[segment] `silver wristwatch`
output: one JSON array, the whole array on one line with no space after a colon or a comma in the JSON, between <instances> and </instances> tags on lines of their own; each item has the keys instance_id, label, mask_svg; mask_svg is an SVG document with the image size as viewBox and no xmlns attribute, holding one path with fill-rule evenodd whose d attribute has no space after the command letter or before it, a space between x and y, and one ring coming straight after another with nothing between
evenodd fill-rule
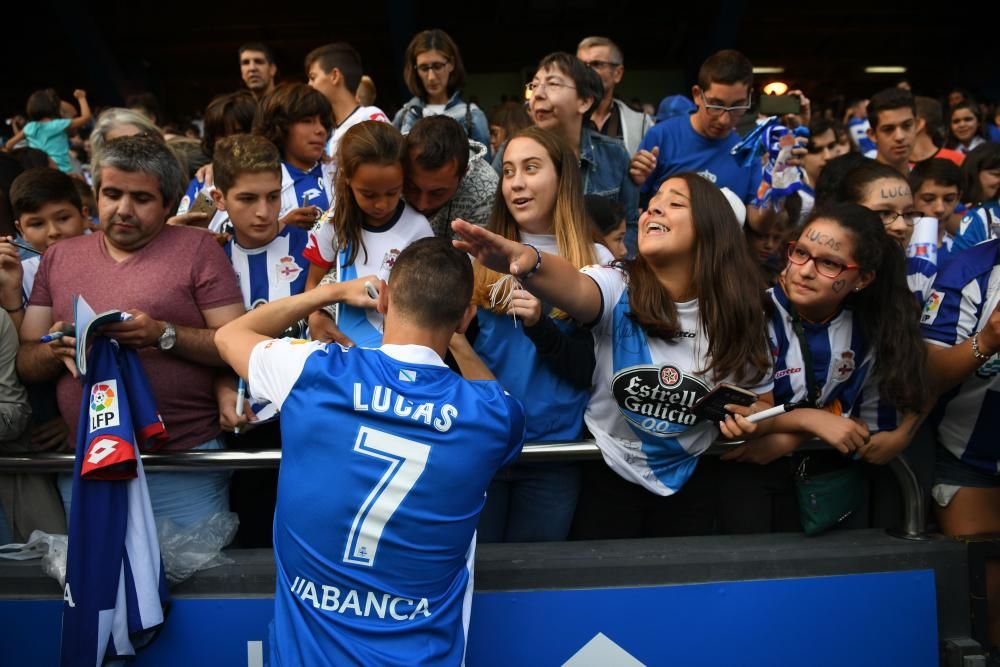
<instances>
[{"instance_id":1,"label":"silver wristwatch","mask_svg":"<svg viewBox=\"0 0 1000 667\"><path fill-rule=\"evenodd\" d=\"M168 351L172 349L176 342L176 331L174 326L170 323L165 323L164 331L159 338L157 345L158 349L162 351Z\"/></svg>"}]
</instances>

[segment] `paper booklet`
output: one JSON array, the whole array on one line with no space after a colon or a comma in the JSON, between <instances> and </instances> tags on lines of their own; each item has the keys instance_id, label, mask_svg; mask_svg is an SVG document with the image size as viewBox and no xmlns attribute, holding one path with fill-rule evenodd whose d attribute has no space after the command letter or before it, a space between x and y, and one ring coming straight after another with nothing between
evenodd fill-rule
<instances>
[{"instance_id":1,"label":"paper booklet","mask_svg":"<svg viewBox=\"0 0 1000 667\"><path fill-rule=\"evenodd\" d=\"M109 310L98 315L81 295L73 295L73 307L76 344L76 364L82 378L86 376L87 370L87 352L88 344L95 334L96 329L106 324L124 321L130 317L127 313L117 310Z\"/></svg>"}]
</instances>

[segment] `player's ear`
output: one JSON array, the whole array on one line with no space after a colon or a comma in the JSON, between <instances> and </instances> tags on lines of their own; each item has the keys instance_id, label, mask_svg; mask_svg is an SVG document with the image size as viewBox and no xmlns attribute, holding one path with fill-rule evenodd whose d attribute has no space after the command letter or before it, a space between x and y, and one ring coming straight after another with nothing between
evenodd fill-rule
<instances>
[{"instance_id":1,"label":"player's ear","mask_svg":"<svg viewBox=\"0 0 1000 667\"><path fill-rule=\"evenodd\" d=\"M383 315L385 315L387 311L389 296L389 284L384 280L380 280L379 291L379 295L377 307L377 311Z\"/></svg>"},{"instance_id":2,"label":"player's ear","mask_svg":"<svg viewBox=\"0 0 1000 667\"><path fill-rule=\"evenodd\" d=\"M477 313L477 305L470 303L467 307L456 328L456 333L464 334L471 323L472 319L476 317Z\"/></svg>"}]
</instances>

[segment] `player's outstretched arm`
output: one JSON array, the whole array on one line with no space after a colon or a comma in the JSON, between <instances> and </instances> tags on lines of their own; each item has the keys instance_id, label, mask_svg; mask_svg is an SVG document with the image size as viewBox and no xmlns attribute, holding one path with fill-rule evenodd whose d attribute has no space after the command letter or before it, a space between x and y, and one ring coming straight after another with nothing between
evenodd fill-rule
<instances>
[{"instance_id":1,"label":"player's outstretched arm","mask_svg":"<svg viewBox=\"0 0 1000 667\"><path fill-rule=\"evenodd\" d=\"M361 308L370 308L372 300L365 287L366 282L379 282L376 276L366 276L347 282L322 285L299 295L276 300L258 307L218 329L215 335L215 343L223 360L228 364L243 378L247 378L249 361L252 350L259 342L275 338L291 325L316 310L334 303L344 303Z\"/></svg>"},{"instance_id":2,"label":"player's outstretched arm","mask_svg":"<svg viewBox=\"0 0 1000 667\"><path fill-rule=\"evenodd\" d=\"M599 316L602 303L600 291L592 279L581 273L571 264L560 256L537 252L530 246L510 240L462 220L456 219L451 225L458 238L454 243L456 247L468 253L479 263L495 271L520 276L523 287L543 301L561 309L580 322L592 322ZM535 271L540 253L542 262Z\"/></svg>"}]
</instances>

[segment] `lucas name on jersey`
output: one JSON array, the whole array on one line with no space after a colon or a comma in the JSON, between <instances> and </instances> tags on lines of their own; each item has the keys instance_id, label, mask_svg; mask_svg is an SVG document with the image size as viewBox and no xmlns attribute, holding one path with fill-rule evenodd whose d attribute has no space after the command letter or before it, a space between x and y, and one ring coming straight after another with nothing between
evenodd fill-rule
<instances>
[{"instance_id":1,"label":"lucas name on jersey","mask_svg":"<svg viewBox=\"0 0 1000 667\"><path fill-rule=\"evenodd\" d=\"M354 411L363 412L369 411L386 414L392 413L399 417L423 423L443 433L449 431L453 425L453 421L458 415L458 410L453 405L446 403L439 408L434 402L415 403L400 393L389 388L378 385L367 391L360 382L354 382Z\"/></svg>"},{"instance_id":2,"label":"lucas name on jersey","mask_svg":"<svg viewBox=\"0 0 1000 667\"><path fill-rule=\"evenodd\" d=\"M315 609L343 614L350 612L356 617L369 617L376 614L380 619L385 619L387 615L392 619L398 621L414 620L417 616L428 617L432 615L427 597L415 600L386 593L376 593L372 591L359 591L349 588L341 599L342 590L334 586L323 584L318 585L313 581L296 576L289 591L304 602L309 602Z\"/></svg>"}]
</instances>

